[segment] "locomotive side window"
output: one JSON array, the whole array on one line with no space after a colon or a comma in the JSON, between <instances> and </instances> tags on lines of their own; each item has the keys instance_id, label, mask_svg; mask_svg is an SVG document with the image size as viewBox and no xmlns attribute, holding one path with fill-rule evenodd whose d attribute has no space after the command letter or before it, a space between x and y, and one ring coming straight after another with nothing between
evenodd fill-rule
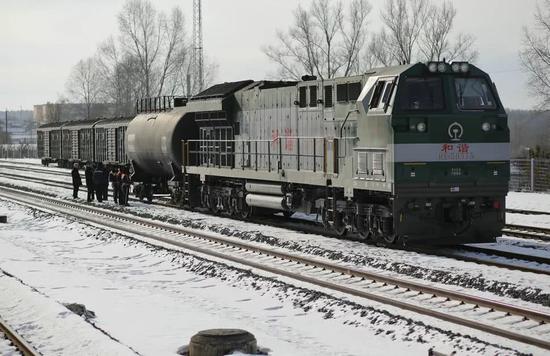
<instances>
[{"instance_id":1,"label":"locomotive side window","mask_svg":"<svg viewBox=\"0 0 550 356\"><path fill-rule=\"evenodd\" d=\"M379 81L376 85L374 92L369 105L370 108L374 108L378 107L383 90L385 86L385 82L383 81Z\"/></svg>"},{"instance_id":2,"label":"locomotive side window","mask_svg":"<svg viewBox=\"0 0 550 356\"><path fill-rule=\"evenodd\" d=\"M307 96L306 98L307 91L306 93L307 87L300 87L299 90L299 106L300 108L304 108L307 107Z\"/></svg>"},{"instance_id":3,"label":"locomotive side window","mask_svg":"<svg viewBox=\"0 0 550 356\"><path fill-rule=\"evenodd\" d=\"M496 109L496 103L489 86L486 80L482 78L457 78L454 80L455 84L456 101L459 108L465 110L471 110Z\"/></svg>"},{"instance_id":4,"label":"locomotive side window","mask_svg":"<svg viewBox=\"0 0 550 356\"><path fill-rule=\"evenodd\" d=\"M348 86L348 100L351 101L356 101L358 98L361 92L361 83L359 82L355 82L353 83L349 83Z\"/></svg>"},{"instance_id":5,"label":"locomotive side window","mask_svg":"<svg viewBox=\"0 0 550 356\"><path fill-rule=\"evenodd\" d=\"M441 78L420 78L410 77L401 82L399 100L399 107L403 110L411 110L415 111L419 110L440 110L444 108L443 90Z\"/></svg>"},{"instance_id":6,"label":"locomotive side window","mask_svg":"<svg viewBox=\"0 0 550 356\"><path fill-rule=\"evenodd\" d=\"M360 82L352 82L354 83L338 84L337 87L337 101L339 102L356 101L359 96L361 92L362 87Z\"/></svg>"},{"instance_id":7,"label":"locomotive side window","mask_svg":"<svg viewBox=\"0 0 550 356\"><path fill-rule=\"evenodd\" d=\"M347 101L348 96L347 89L347 84L338 84L336 88L337 94L337 101L339 102L343 102Z\"/></svg>"},{"instance_id":8,"label":"locomotive side window","mask_svg":"<svg viewBox=\"0 0 550 356\"><path fill-rule=\"evenodd\" d=\"M333 107L333 86L331 85L329 85L324 87L324 103L325 107Z\"/></svg>"},{"instance_id":9,"label":"locomotive side window","mask_svg":"<svg viewBox=\"0 0 550 356\"><path fill-rule=\"evenodd\" d=\"M317 87L315 86L310 86L309 89L310 97L309 106L312 107L316 107L317 105Z\"/></svg>"}]
</instances>

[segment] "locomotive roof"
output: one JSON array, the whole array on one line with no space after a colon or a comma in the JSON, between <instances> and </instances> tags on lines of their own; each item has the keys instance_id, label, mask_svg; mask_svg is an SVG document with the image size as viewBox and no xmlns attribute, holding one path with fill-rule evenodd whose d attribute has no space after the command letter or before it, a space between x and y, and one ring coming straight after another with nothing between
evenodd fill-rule
<instances>
[{"instance_id":1,"label":"locomotive roof","mask_svg":"<svg viewBox=\"0 0 550 356\"><path fill-rule=\"evenodd\" d=\"M191 101L212 98L222 98L227 96L231 94L240 89L241 89L254 82L253 80L242 80L244 81L231 82L227 82L215 85L201 92L194 96L190 99Z\"/></svg>"}]
</instances>

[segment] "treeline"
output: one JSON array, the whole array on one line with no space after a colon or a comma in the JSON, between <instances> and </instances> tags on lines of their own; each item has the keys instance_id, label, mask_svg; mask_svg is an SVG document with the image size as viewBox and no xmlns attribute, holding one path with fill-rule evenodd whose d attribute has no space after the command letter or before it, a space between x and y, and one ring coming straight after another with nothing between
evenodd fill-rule
<instances>
[{"instance_id":1,"label":"treeline","mask_svg":"<svg viewBox=\"0 0 550 356\"><path fill-rule=\"evenodd\" d=\"M278 30L277 35L277 42L263 48L264 53L276 64L278 69L276 77L280 79L298 79L305 74L315 75L320 78L330 78L358 74L378 66L387 66L407 63L445 60L449 62L453 60L474 61L478 53L475 47L475 38L470 34L453 31L454 22L457 12L451 1L413 0L386 0L378 13L382 24L381 28L372 28L372 7L367 0L336 1L332 0L314 0L308 9L298 5L293 14L293 24L286 30Z\"/></svg>"},{"instance_id":2,"label":"treeline","mask_svg":"<svg viewBox=\"0 0 550 356\"><path fill-rule=\"evenodd\" d=\"M508 114L511 142L511 150L512 158L550 158L550 112L545 111L525 110L507 110Z\"/></svg>"},{"instance_id":3,"label":"treeline","mask_svg":"<svg viewBox=\"0 0 550 356\"><path fill-rule=\"evenodd\" d=\"M153 96L183 94L197 91L196 81L191 72L192 49L192 41L186 30L186 25L183 12L180 7L175 7L169 12L159 11L150 0L127 0L117 17L118 23L118 31L99 45L94 56L80 60L73 68L66 84L67 93L71 101L84 104L86 108L86 118L92 118L94 103L108 103L114 106L114 116L125 116L133 114L136 99ZM205 66L205 83L210 83L216 69L215 63L207 62Z\"/></svg>"}]
</instances>

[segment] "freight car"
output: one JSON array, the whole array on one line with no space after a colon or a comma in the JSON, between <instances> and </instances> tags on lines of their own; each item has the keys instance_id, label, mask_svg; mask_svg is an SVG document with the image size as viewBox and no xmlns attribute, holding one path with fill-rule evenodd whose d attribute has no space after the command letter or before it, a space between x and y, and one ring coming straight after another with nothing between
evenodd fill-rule
<instances>
[{"instance_id":1,"label":"freight car","mask_svg":"<svg viewBox=\"0 0 550 356\"><path fill-rule=\"evenodd\" d=\"M132 118L110 118L108 119L96 119L77 121L50 123L40 126L37 130L37 138L38 154L44 166L55 161L60 167L71 167L74 163L85 164L89 162L101 162L108 166L128 166L128 161L126 153L125 137L126 127Z\"/></svg>"},{"instance_id":2,"label":"freight car","mask_svg":"<svg viewBox=\"0 0 550 356\"><path fill-rule=\"evenodd\" d=\"M194 121L198 128L198 138L183 141L182 183L176 195L183 205L207 207L215 213L223 212L245 218L256 212L283 212L286 216L298 212L318 214L326 228L342 236L352 230L362 238L384 244L403 244L411 242L450 244L478 241L493 241L504 225L505 198L509 180L509 132L506 115L494 85L487 74L468 62L431 62L376 69L359 76L322 80L307 76L300 82L245 81L217 85L190 99L180 116L183 121Z\"/></svg>"}]
</instances>

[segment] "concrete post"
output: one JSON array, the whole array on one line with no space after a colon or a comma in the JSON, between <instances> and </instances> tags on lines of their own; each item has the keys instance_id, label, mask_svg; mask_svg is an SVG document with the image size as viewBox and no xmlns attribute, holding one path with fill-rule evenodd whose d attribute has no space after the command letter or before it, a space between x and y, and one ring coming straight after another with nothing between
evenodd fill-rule
<instances>
[{"instance_id":1,"label":"concrete post","mask_svg":"<svg viewBox=\"0 0 550 356\"><path fill-rule=\"evenodd\" d=\"M535 189L534 185L535 171L534 172L535 164L535 159L533 158L531 158L530 163L530 177L531 191L533 192Z\"/></svg>"}]
</instances>

